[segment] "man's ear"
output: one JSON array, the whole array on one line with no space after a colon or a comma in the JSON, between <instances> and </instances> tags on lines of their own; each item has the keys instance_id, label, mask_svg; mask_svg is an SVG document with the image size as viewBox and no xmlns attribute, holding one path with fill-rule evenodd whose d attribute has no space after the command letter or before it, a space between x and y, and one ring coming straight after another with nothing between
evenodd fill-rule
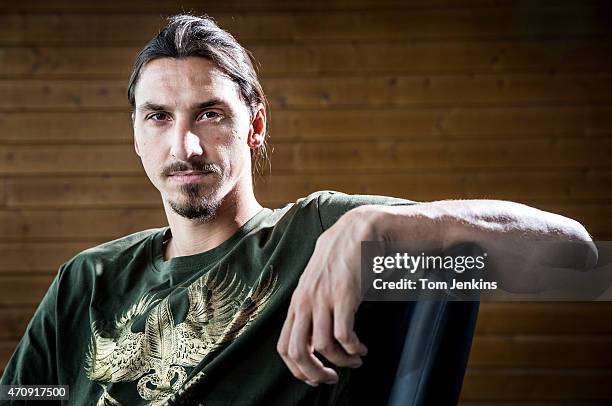
<instances>
[{"instance_id":1,"label":"man's ear","mask_svg":"<svg viewBox=\"0 0 612 406\"><path fill-rule=\"evenodd\" d=\"M131 116L132 122L133 132L134 148L136 153L140 158L140 154L138 144L136 140L135 130L134 125L134 119L135 117L133 112L132 112Z\"/></svg>"},{"instance_id":2,"label":"man's ear","mask_svg":"<svg viewBox=\"0 0 612 406\"><path fill-rule=\"evenodd\" d=\"M247 144L251 149L255 149L263 145L265 139L266 123L266 113L265 106L261 103L257 106L257 110L252 120L247 139Z\"/></svg>"},{"instance_id":3,"label":"man's ear","mask_svg":"<svg viewBox=\"0 0 612 406\"><path fill-rule=\"evenodd\" d=\"M137 142L135 136L134 138L134 147L136 154L140 157L141 157L140 154Z\"/></svg>"}]
</instances>

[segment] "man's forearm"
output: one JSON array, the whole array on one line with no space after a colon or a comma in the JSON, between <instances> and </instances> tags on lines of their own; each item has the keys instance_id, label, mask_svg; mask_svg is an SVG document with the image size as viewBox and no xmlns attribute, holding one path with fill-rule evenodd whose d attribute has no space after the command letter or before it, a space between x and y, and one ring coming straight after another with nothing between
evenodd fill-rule
<instances>
[{"instance_id":1,"label":"man's forearm","mask_svg":"<svg viewBox=\"0 0 612 406\"><path fill-rule=\"evenodd\" d=\"M566 277L559 269L588 269L596 263L597 251L587 230L578 222L566 217L513 202L494 200L445 200L406 206L364 206L354 209L355 213L371 223L373 240L392 241L413 241L419 245L414 248L442 252L460 242L476 242L488 255L494 265L490 269L505 289L512 291L536 291L563 283ZM533 244L535 240L547 242ZM565 242L574 244L561 244Z\"/></svg>"}]
</instances>

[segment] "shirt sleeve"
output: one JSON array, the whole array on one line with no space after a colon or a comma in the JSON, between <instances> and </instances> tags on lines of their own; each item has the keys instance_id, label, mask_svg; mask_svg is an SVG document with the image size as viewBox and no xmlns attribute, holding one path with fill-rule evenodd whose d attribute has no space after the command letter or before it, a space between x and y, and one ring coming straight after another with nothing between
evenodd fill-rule
<instances>
[{"instance_id":1,"label":"shirt sleeve","mask_svg":"<svg viewBox=\"0 0 612 406\"><path fill-rule=\"evenodd\" d=\"M47 385L58 384L56 357L56 317L57 289L63 265L51 284L29 323L23 336L6 366L0 382L3 385Z\"/></svg>"},{"instance_id":2,"label":"shirt sleeve","mask_svg":"<svg viewBox=\"0 0 612 406\"><path fill-rule=\"evenodd\" d=\"M332 226L342 215L352 209L362 205L380 205L395 206L414 205L418 202L399 198L385 196L371 195L352 195L331 191L327 191L320 194L318 198L318 206L322 229L325 230Z\"/></svg>"}]
</instances>

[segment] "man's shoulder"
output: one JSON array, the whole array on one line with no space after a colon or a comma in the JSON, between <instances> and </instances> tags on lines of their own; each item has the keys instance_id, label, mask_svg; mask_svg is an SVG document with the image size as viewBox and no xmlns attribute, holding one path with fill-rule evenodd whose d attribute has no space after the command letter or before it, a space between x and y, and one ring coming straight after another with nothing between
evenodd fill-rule
<instances>
[{"instance_id":1,"label":"man's shoulder","mask_svg":"<svg viewBox=\"0 0 612 406\"><path fill-rule=\"evenodd\" d=\"M414 204L418 202L402 198L389 196L370 194L350 194L333 190L320 190L312 193L305 197L298 199L295 204L299 206L305 206L314 203L321 205L321 204L352 205L356 206L366 204L398 205Z\"/></svg>"},{"instance_id":2,"label":"man's shoulder","mask_svg":"<svg viewBox=\"0 0 612 406\"><path fill-rule=\"evenodd\" d=\"M341 216L348 211L359 206L366 205L387 205L391 206L416 204L417 202L402 198L378 195L354 194L349 194L332 190L325 190L315 192L301 199L297 200L295 204L296 208L301 208L309 206L313 206L317 209L323 229L327 229Z\"/></svg>"},{"instance_id":3,"label":"man's shoulder","mask_svg":"<svg viewBox=\"0 0 612 406\"><path fill-rule=\"evenodd\" d=\"M370 194L349 194L342 192L330 190L325 190L316 192L310 195L318 199L319 204L341 204L357 206L367 204L394 205L416 204L417 202L403 198L382 195Z\"/></svg>"},{"instance_id":4,"label":"man's shoulder","mask_svg":"<svg viewBox=\"0 0 612 406\"><path fill-rule=\"evenodd\" d=\"M126 256L133 256L135 251L140 250L145 251L147 241L156 234L163 231L165 227L153 228L140 231L85 249L74 256L66 263L67 265L76 263L91 262L97 263L101 261L106 263L115 261L121 257Z\"/></svg>"}]
</instances>

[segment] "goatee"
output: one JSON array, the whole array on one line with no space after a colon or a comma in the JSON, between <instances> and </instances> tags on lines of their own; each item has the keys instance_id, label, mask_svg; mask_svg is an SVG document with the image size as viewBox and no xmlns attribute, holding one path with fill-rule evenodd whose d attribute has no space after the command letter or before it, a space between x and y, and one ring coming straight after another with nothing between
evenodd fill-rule
<instances>
[{"instance_id":1,"label":"goatee","mask_svg":"<svg viewBox=\"0 0 612 406\"><path fill-rule=\"evenodd\" d=\"M220 205L220 201L209 196L206 196L203 189L207 186L195 183L194 184L181 185L181 192L186 198L184 202L180 202L171 200L168 201L169 205L174 212L181 216L191 220L197 220L200 222L208 222L214 218Z\"/></svg>"}]
</instances>

